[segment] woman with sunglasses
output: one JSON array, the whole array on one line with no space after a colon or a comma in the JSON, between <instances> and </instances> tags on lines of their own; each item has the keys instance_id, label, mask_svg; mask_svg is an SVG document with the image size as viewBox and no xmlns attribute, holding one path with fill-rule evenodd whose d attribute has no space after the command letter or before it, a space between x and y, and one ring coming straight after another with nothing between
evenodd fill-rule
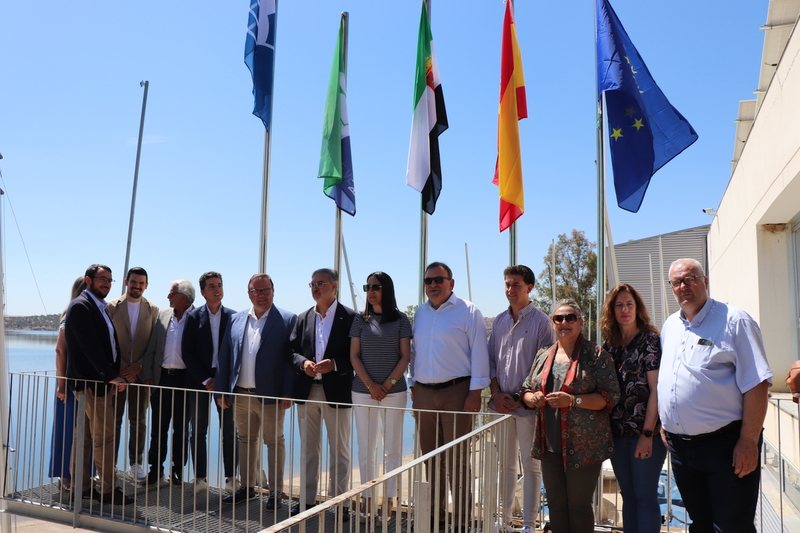
<instances>
[{"instance_id":1,"label":"woman with sunglasses","mask_svg":"<svg viewBox=\"0 0 800 533\"><path fill-rule=\"evenodd\" d=\"M358 456L362 483L377 477L376 466L378 449L382 448L384 452L384 473L400 467L402 455L403 418L407 401L407 386L404 375L410 360L410 343L412 331L408 317L397 308L393 281L388 274L378 271L369 275L364 290L368 296L365 311L356 316L350 331L351 343L351 360L356 376L353 382L352 391L358 443ZM391 479L386 486L389 510L387 516L391 515L397 488L396 480ZM361 516L365 519L373 510L371 506L371 491L364 491L365 501ZM385 406L399 408L395 410L374 409L370 406Z\"/></svg>"},{"instance_id":2,"label":"woman with sunglasses","mask_svg":"<svg viewBox=\"0 0 800 533\"><path fill-rule=\"evenodd\" d=\"M603 461L614 454L609 415L620 396L619 385L611 356L582 335L584 322L580 308L574 300L566 299L557 303L552 317L557 340L556 344L539 352L528 377L520 390L521 398L526 407L536 409L532 456L540 459L552 530L559 533L590 533L594 531L592 499Z\"/></svg>"},{"instance_id":3,"label":"woman with sunglasses","mask_svg":"<svg viewBox=\"0 0 800 533\"><path fill-rule=\"evenodd\" d=\"M611 460L623 500L623 521L626 533L657 533L661 527L661 512L657 493L660 473L666 457L666 449L659 435L657 387L661 350L658 330L651 324L648 312L639 293L630 285L622 284L611 290L604 303L600 323L604 342L603 346L613 357L623 397L612 412L611 419L615 453Z\"/></svg>"}]
</instances>

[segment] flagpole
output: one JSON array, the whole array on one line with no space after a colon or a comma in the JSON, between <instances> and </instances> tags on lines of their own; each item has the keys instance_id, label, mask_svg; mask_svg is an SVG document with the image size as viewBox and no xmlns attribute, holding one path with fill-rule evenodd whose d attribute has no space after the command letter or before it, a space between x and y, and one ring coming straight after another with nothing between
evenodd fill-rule
<instances>
[{"instance_id":1,"label":"flagpole","mask_svg":"<svg viewBox=\"0 0 800 533\"><path fill-rule=\"evenodd\" d=\"M597 119L597 224L598 239L597 253L596 308L596 341L599 342L601 338L600 323L600 318L605 292L604 243L605 194L604 136L603 132L605 92L603 93L598 104Z\"/></svg>"},{"instance_id":2,"label":"flagpole","mask_svg":"<svg viewBox=\"0 0 800 533\"><path fill-rule=\"evenodd\" d=\"M349 261L346 249L343 233L341 237L342 248L344 259L346 272L348 277L348 282L350 289L353 307L354 310L357 310L356 292L352 278L350 268Z\"/></svg>"},{"instance_id":3,"label":"flagpole","mask_svg":"<svg viewBox=\"0 0 800 533\"><path fill-rule=\"evenodd\" d=\"M271 157L271 142L272 112L274 96L274 85L269 97L269 116L270 128L265 128L264 139L264 144L262 166L262 188L261 213L259 243L259 256L258 271L261 273L267 273L267 253L268 231L268 215L271 171L270 167ZM273 58L271 78L274 81L276 51L273 47ZM277 43L277 36L276 27L273 27L268 30L274 33L274 42ZM277 18L278 0L275 0L275 15Z\"/></svg>"},{"instance_id":4,"label":"flagpole","mask_svg":"<svg viewBox=\"0 0 800 533\"><path fill-rule=\"evenodd\" d=\"M140 86L144 87L142 110L141 114L136 157L131 204L128 233L123 275L127 275L129 265L135 207L138 182L138 178L141 150L143 138L143 131L145 119L147 98L149 86L149 81L145 80L140 82ZM121 294L124 294L126 286L122 284L122 290Z\"/></svg>"},{"instance_id":5,"label":"flagpole","mask_svg":"<svg viewBox=\"0 0 800 533\"><path fill-rule=\"evenodd\" d=\"M425 294L423 280L426 267L428 263L428 214L424 209L424 195L421 200L420 240L420 257L419 280L418 284L419 288L418 302L420 306L424 304L425 298ZM432 0L424 0L427 10L428 22L430 25L431 15L431 4Z\"/></svg>"},{"instance_id":6,"label":"flagpole","mask_svg":"<svg viewBox=\"0 0 800 533\"><path fill-rule=\"evenodd\" d=\"M510 253L509 262L509 266L517 265L517 240L516 221L512 223L509 229L509 247Z\"/></svg>"},{"instance_id":7,"label":"flagpole","mask_svg":"<svg viewBox=\"0 0 800 533\"><path fill-rule=\"evenodd\" d=\"M336 203L335 231L334 244L334 268L341 277L342 233L342 211ZM348 42L349 24L349 12L341 12L342 36L342 67L346 80L347 72Z\"/></svg>"},{"instance_id":8,"label":"flagpole","mask_svg":"<svg viewBox=\"0 0 800 533\"><path fill-rule=\"evenodd\" d=\"M9 396L5 391L10 390L10 385L7 362L7 355L5 339L5 323L4 280L2 252L3 248L2 243L2 207L4 191L0 188L0 378L4 391L0 396L0 495L9 494L7 483L10 479L10 469L8 463L10 448ZM10 513L4 512L0 514L0 531L11 532ZM6 511L6 505L3 501L0 505L0 510Z\"/></svg>"}]
</instances>

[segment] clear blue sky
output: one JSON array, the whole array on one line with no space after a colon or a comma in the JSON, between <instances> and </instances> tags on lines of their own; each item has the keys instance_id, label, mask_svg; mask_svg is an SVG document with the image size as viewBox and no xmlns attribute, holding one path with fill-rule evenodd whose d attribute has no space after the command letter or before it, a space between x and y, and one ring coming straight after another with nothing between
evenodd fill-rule
<instances>
[{"instance_id":1,"label":"clear blue sky","mask_svg":"<svg viewBox=\"0 0 800 533\"><path fill-rule=\"evenodd\" d=\"M0 18L3 81L0 85L0 148L4 190L3 245L7 314L58 313L66 306L72 281L93 262L107 263L118 280L110 295L120 294L142 94L140 79L150 82L131 262L151 272L146 298L165 308L170 281L181 277L195 281L207 269L224 273L227 306L247 308L246 281L257 270L263 127L252 112L251 78L242 60L249 0L180 2L83 0L79 2L5 2ZM420 197L405 182L420 1L284 0L279 2L267 271L276 279L275 304L298 313L313 304L307 284L314 269L333 265L334 203L323 195L317 175L324 100L341 10L350 12L348 99L358 215L345 217L344 232L354 279L360 287L369 272L383 269L395 278L401 310L417 301ZM674 0L668 3L614 0L612 5L664 93L697 130L700 140L656 174L638 215L623 212L610 202L614 240L619 242L711 223L701 209L717 206L729 179L738 101L755 97L768 0ZM519 261L540 273L550 240L577 227L596 240L594 0L549 2L517 1L515 13L529 102L529 118L520 123L527 210L519 222ZM473 299L487 317L504 309L502 270L508 261L508 236L498 232L498 197L491 182L495 161L501 27L504 8L502 0L433 0L432 25L450 127L440 138L444 186L435 214L430 218L429 259L449 262L456 278L456 294L468 297L464 244L469 246Z\"/></svg>"}]
</instances>

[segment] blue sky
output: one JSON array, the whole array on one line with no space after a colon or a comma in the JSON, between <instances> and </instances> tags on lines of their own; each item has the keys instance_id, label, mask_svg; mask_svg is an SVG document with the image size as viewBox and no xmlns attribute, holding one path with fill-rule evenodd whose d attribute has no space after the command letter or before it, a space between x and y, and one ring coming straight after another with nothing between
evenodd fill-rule
<instances>
[{"instance_id":1,"label":"blue sky","mask_svg":"<svg viewBox=\"0 0 800 533\"><path fill-rule=\"evenodd\" d=\"M94 262L110 264L118 281L110 295L120 294L142 94L140 80L150 80L131 262L150 271L148 299L165 308L170 281L181 277L195 281L207 269L223 272L226 290L225 304L238 310L247 307L246 282L258 266L263 125L252 114L252 84L243 56L249 0L178 2L105 2L86 0L79 2L6 2L0 15L3 82L0 86L0 168L3 174L3 246L7 315L57 313L66 306L72 281ZM267 269L276 282L275 304L298 313L313 304L307 284L314 269L333 265L334 203L323 195L317 175L325 94L341 10L349 12L348 104L358 213L355 218L344 215L344 234L354 280L359 288L371 271L384 270L394 278L401 310L418 300L419 194L404 184L413 102L413 79L420 1L280 0L278 6L277 51ZM618 243L710 223L702 208L716 207L729 180L738 101L755 98L768 0L674 0L668 3L615 0L612 4L659 86L700 135L697 142L656 174L638 215L620 211L610 197L613 234ZM451 264L459 296L468 297L464 245L468 243L473 300L488 317L504 309L502 270L508 262L508 235L498 233L498 193L491 181L495 163L501 27L504 9L502 0L434 0L431 20L450 126L440 139L444 188L429 226L429 258ZM530 117L520 123L527 211L519 221L519 261L540 274L550 240L577 227L596 240L594 0L549 2L517 1L516 21L525 74Z\"/></svg>"}]
</instances>

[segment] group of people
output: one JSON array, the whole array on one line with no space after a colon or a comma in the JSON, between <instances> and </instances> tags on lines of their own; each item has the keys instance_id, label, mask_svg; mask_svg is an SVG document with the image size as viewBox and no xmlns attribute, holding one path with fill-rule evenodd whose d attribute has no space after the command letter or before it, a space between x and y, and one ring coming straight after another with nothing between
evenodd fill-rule
<instances>
[{"instance_id":1,"label":"group of people","mask_svg":"<svg viewBox=\"0 0 800 533\"><path fill-rule=\"evenodd\" d=\"M611 290L602 310L603 347L591 343L583 334L584 313L573 299L559 301L549 318L529 300L536 281L532 270L520 264L503 272L509 308L496 317L488 342L484 318L474 304L455 296L452 269L438 261L427 266L423 279L427 302L417 309L412 323L398 308L391 276L379 271L367 276L365 310L358 314L337 301L338 272L327 268L313 272L309 285L315 305L298 316L273 305L276 284L268 274L255 274L246 284L251 307L238 313L222 306L222 275L211 271L200 276L200 290L207 303L194 309L194 288L186 279L173 282L168 297L171 308L160 311L141 296L147 286L147 273L138 267L126 273L126 295L105 304L112 280L109 267L92 264L81 281L87 287L69 303L59 341L60 370L77 394L86 396L85 442L84 455L82 496L129 504L132 498L114 485L115 461L125 404L128 410L131 475L147 483L163 482L170 422L172 433L169 481L179 485L190 444L196 478L184 488L191 495L207 489L208 394L185 394L182 389L214 391L221 427L228 504L254 499L261 469L261 442L267 444L268 510L281 508L286 453L283 432L285 410L296 401L301 440L301 496L289 511L293 516L316 504L323 422L327 431L331 496L350 489L351 406L355 421L362 483L376 477L381 459L387 472L401 465L403 411L375 406L405 407L408 390L417 413L417 438L423 455L468 433L482 405L481 391L489 387L491 411L512 415L501 445L501 509L498 530L509 530L520 461L524 476L523 533L533 533L543 478L553 532L587 533L593 530L592 499L602 462L610 457L622 492L625 531L658 532L662 521L657 496L658 479L668 448L672 453L673 472L696 531L752 531L759 479L761 431L771 377L758 326L747 314L708 297L708 280L699 261L684 258L671 264L669 283L682 310L667 320L659 336L637 291L625 283ZM443 459L427 463L432 527L469 527L473 497L470 446L465 440ZM143 462L148 400L152 419L147 474ZM99 475L98 492L92 492L88 458L92 456ZM396 504L397 483L387 484L389 515ZM377 515L367 491L361 513ZM384 457L376 457L382 435ZM242 486L235 485L237 462ZM59 382L59 399L68 393Z\"/></svg>"}]
</instances>

